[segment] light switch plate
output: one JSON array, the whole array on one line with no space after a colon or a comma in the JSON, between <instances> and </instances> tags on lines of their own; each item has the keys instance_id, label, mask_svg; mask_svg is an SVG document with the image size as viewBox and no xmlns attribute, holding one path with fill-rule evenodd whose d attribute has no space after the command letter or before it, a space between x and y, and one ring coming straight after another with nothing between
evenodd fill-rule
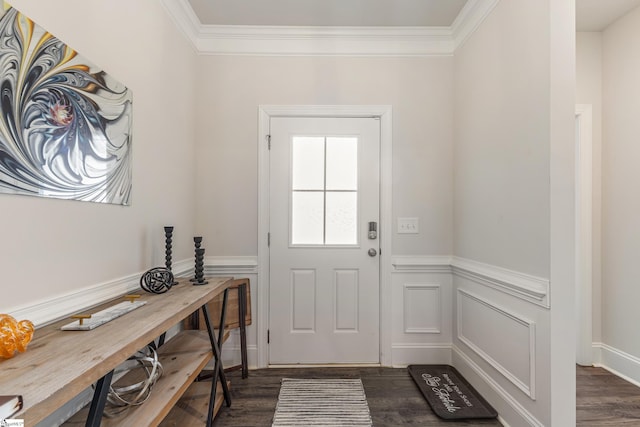
<instances>
[{"instance_id":1,"label":"light switch plate","mask_svg":"<svg viewBox=\"0 0 640 427\"><path fill-rule=\"evenodd\" d=\"M397 234L419 234L419 218L397 218Z\"/></svg>"}]
</instances>

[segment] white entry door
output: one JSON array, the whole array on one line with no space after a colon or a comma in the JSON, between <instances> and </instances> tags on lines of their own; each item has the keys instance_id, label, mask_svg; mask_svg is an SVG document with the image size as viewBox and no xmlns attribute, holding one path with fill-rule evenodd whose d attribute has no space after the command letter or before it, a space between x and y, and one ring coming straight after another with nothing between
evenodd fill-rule
<instances>
[{"instance_id":1,"label":"white entry door","mask_svg":"<svg viewBox=\"0 0 640 427\"><path fill-rule=\"evenodd\" d=\"M373 118L274 118L270 119L271 146L270 153L270 279L269 364L379 363L379 243L377 225L379 221L380 159L380 120Z\"/></svg>"}]
</instances>

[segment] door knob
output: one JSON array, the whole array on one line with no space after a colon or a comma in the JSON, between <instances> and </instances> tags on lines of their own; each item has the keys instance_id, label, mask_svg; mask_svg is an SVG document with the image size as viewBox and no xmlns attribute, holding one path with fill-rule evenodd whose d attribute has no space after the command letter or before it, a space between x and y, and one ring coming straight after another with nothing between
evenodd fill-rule
<instances>
[{"instance_id":1,"label":"door knob","mask_svg":"<svg viewBox=\"0 0 640 427\"><path fill-rule=\"evenodd\" d=\"M371 257L375 257L377 254L377 253L376 249L372 248L371 247L368 251L368 255Z\"/></svg>"}]
</instances>

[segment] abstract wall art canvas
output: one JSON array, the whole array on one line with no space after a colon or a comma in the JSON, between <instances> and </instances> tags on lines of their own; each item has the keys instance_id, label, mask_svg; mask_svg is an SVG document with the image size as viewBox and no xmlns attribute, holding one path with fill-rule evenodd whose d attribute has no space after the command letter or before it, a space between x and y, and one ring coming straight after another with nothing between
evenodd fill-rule
<instances>
[{"instance_id":1,"label":"abstract wall art canvas","mask_svg":"<svg viewBox=\"0 0 640 427\"><path fill-rule=\"evenodd\" d=\"M0 193L19 194L125 205L129 205L132 185L131 156L132 94L128 88L88 61L67 45L4 2L0 17Z\"/></svg>"}]
</instances>

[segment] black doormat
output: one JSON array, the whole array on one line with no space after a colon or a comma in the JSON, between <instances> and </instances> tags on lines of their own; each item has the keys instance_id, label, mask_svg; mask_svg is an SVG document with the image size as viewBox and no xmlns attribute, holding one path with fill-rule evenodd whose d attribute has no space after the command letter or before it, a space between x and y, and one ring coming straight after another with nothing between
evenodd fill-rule
<instances>
[{"instance_id":1,"label":"black doormat","mask_svg":"<svg viewBox=\"0 0 640 427\"><path fill-rule=\"evenodd\" d=\"M494 418L498 416L497 412L466 380L454 367L447 365L409 365L408 371L437 416L449 420Z\"/></svg>"}]
</instances>

